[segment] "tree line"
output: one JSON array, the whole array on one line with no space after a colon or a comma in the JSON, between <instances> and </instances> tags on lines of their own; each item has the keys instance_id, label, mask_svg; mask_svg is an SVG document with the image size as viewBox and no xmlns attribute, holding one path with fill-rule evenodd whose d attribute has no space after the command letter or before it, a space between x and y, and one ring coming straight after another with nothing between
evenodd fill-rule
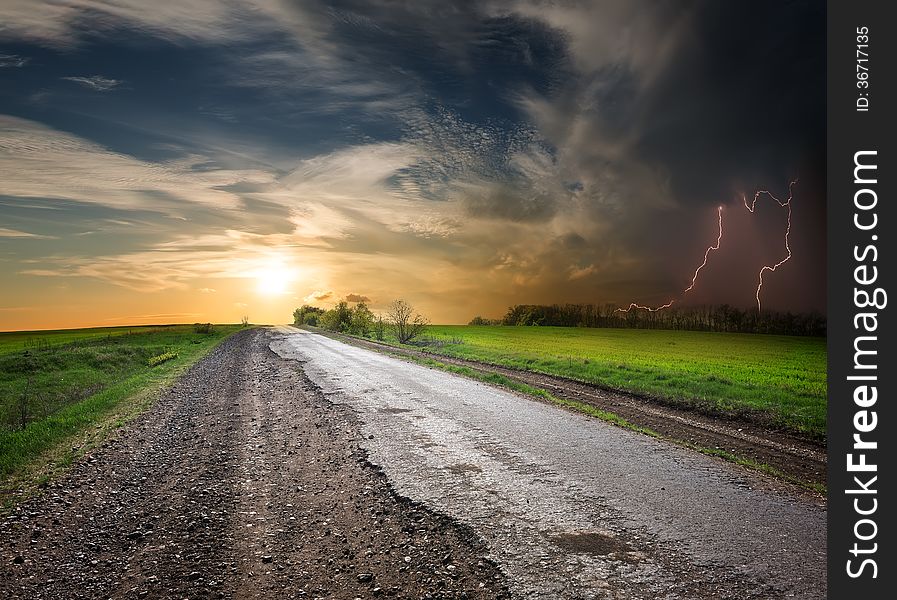
<instances>
[{"instance_id":1,"label":"tree line","mask_svg":"<svg viewBox=\"0 0 897 600\"><path fill-rule=\"evenodd\" d=\"M502 319L489 319L478 316L470 321L469 325L509 325L613 328L661 329L814 336L825 336L827 324L825 316L817 312L799 313L742 309L726 304L676 307L654 312L634 309L627 312L614 303L602 304L535 305L523 304L511 306Z\"/></svg>"},{"instance_id":2,"label":"tree line","mask_svg":"<svg viewBox=\"0 0 897 600\"><path fill-rule=\"evenodd\" d=\"M294 324L298 326L305 325L326 329L330 331L365 337L372 337L380 341L385 340L387 333L391 333L396 340L404 344L410 343L425 331L428 320L417 312L408 302L400 299L392 302L388 307L385 315L381 314L375 315L364 302L359 302L352 306L346 301L340 301L333 308L328 310L310 305L303 305L293 311Z\"/></svg>"}]
</instances>

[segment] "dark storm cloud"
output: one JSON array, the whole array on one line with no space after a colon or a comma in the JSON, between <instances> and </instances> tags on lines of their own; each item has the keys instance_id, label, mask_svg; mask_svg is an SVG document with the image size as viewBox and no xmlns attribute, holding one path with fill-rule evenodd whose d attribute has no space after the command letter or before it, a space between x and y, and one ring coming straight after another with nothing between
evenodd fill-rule
<instances>
[{"instance_id":1,"label":"dark storm cloud","mask_svg":"<svg viewBox=\"0 0 897 600\"><path fill-rule=\"evenodd\" d=\"M812 2L790 2L707 3L696 16L692 35L637 108L645 130L636 149L648 158L666 165L678 199L684 202L695 201L694 190L701 189L706 196L731 195L732 185L785 187L783 182L799 174L807 179L820 178L825 144L825 68L825 4Z\"/></svg>"},{"instance_id":2,"label":"dark storm cloud","mask_svg":"<svg viewBox=\"0 0 897 600\"><path fill-rule=\"evenodd\" d=\"M526 186L497 185L481 188L480 193L470 194L465 198L464 204L467 212L471 217L524 222L545 221L553 217L557 209L557 199L543 192L530 189Z\"/></svg>"}]
</instances>

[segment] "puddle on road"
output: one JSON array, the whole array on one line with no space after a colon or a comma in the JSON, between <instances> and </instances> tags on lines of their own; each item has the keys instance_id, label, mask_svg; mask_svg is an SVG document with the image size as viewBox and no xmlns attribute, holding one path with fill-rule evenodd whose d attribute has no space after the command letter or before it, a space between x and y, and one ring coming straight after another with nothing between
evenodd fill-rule
<instances>
[{"instance_id":1,"label":"puddle on road","mask_svg":"<svg viewBox=\"0 0 897 600\"><path fill-rule=\"evenodd\" d=\"M625 542L610 534L598 532L575 532L547 536L549 540L563 549L571 552L604 556L614 555L613 558L632 561L637 553Z\"/></svg>"},{"instance_id":2,"label":"puddle on road","mask_svg":"<svg viewBox=\"0 0 897 600\"><path fill-rule=\"evenodd\" d=\"M483 470L478 466L473 464L465 463L460 463L446 466L445 469L450 472L455 474L474 473L479 473Z\"/></svg>"},{"instance_id":3,"label":"puddle on road","mask_svg":"<svg viewBox=\"0 0 897 600\"><path fill-rule=\"evenodd\" d=\"M412 412L413 409L387 407L389 408L381 408L377 411L383 413L395 414L399 414L403 413Z\"/></svg>"}]
</instances>

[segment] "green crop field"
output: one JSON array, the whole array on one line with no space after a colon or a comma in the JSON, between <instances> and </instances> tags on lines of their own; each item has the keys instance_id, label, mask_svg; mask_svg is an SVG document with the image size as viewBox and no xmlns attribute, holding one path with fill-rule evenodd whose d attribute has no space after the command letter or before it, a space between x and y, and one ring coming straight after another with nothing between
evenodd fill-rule
<instances>
[{"instance_id":1,"label":"green crop field","mask_svg":"<svg viewBox=\"0 0 897 600\"><path fill-rule=\"evenodd\" d=\"M826 429L826 342L823 338L695 332L689 331L494 326L430 326L425 336L438 342L429 344L429 351L441 354L575 378L611 388L655 397L709 411L730 414L754 413L775 423L823 439Z\"/></svg>"},{"instance_id":2,"label":"green crop field","mask_svg":"<svg viewBox=\"0 0 897 600\"><path fill-rule=\"evenodd\" d=\"M44 347L64 345L73 342L141 332L160 328L157 326L138 326L134 327L110 327L75 329L28 331L0 332L0 355Z\"/></svg>"},{"instance_id":3,"label":"green crop field","mask_svg":"<svg viewBox=\"0 0 897 600\"><path fill-rule=\"evenodd\" d=\"M240 328L235 325L215 325L210 333L198 333L192 325L106 328L56 331L0 333L0 481L47 451L112 414L123 400L150 388L157 388L172 379L228 335Z\"/></svg>"}]
</instances>

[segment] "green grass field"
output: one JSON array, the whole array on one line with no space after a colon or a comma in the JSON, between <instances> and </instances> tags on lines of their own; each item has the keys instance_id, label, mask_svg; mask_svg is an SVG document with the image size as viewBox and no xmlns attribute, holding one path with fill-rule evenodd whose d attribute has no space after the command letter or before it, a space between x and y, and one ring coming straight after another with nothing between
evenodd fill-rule
<instances>
[{"instance_id":1,"label":"green grass field","mask_svg":"<svg viewBox=\"0 0 897 600\"><path fill-rule=\"evenodd\" d=\"M159 329L159 326L132 326L130 327L110 327L75 329L27 331L0 332L0 355L43 347L64 345L76 341L83 341L145 331Z\"/></svg>"},{"instance_id":2,"label":"green grass field","mask_svg":"<svg viewBox=\"0 0 897 600\"><path fill-rule=\"evenodd\" d=\"M0 480L5 479L44 453L107 417L125 400L148 389L157 389L174 378L228 335L240 328L236 325L214 326L212 333L196 333L192 325L110 328L0 334Z\"/></svg>"},{"instance_id":3,"label":"green grass field","mask_svg":"<svg viewBox=\"0 0 897 600\"><path fill-rule=\"evenodd\" d=\"M429 346L430 352L569 377L611 388L664 399L708 411L729 414L759 413L777 424L820 438L826 435L826 341L822 338L652 330L490 326L430 326L425 336L444 343Z\"/></svg>"}]
</instances>

